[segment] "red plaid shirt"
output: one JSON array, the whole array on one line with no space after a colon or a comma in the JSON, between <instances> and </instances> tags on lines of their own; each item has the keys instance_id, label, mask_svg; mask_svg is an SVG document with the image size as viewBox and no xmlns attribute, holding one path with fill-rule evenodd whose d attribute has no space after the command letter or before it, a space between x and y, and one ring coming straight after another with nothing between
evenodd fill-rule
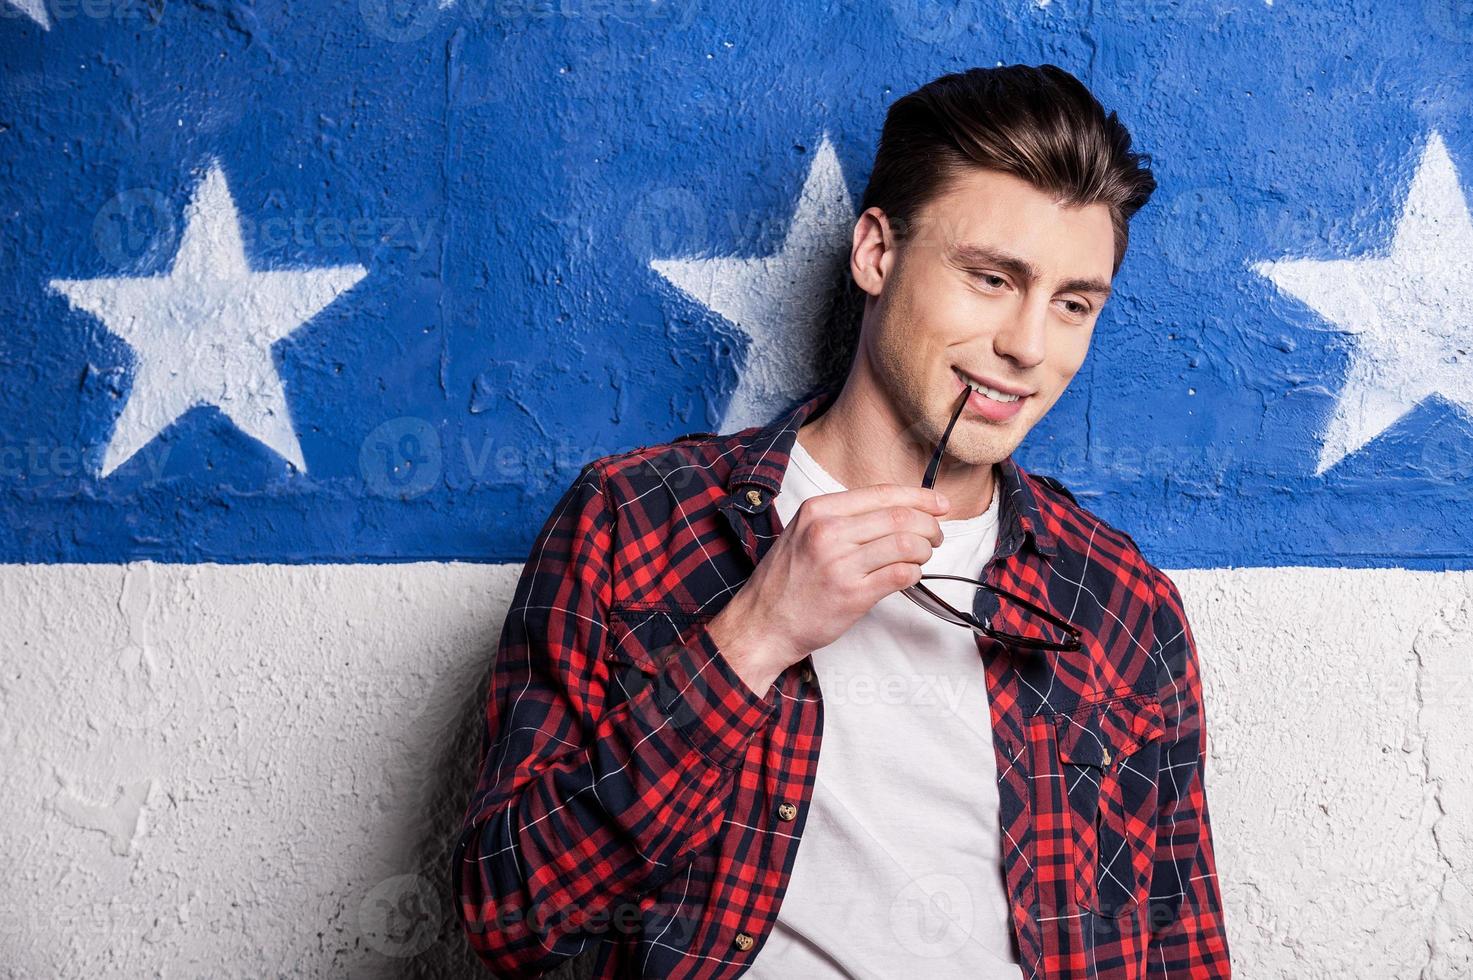
<instances>
[{"instance_id":1,"label":"red plaid shirt","mask_svg":"<svg viewBox=\"0 0 1473 980\"><path fill-rule=\"evenodd\" d=\"M838 389L814 389L772 422L726 435L701 433L589 462L563 494L532 547L505 620L486 704L482 767L452 858L453 897L472 948L501 977L533 976L596 947L595 977L733 978L760 955L780 906L807 818L823 728L822 681L807 658L785 671L763 697L751 691L724 659L705 626L742 585L782 528L773 503L799 426L829 406ZM1013 651L991 638L976 637L986 672L1000 804L1001 850L1023 978L1229 978L1230 968L1204 788L1205 727L1198 659L1177 588L1123 533L1079 506L1057 480L1027 473L1010 457L999 465L1000 521L997 551L982 577L1066 617L1081 629L1085 648L1073 653ZM1023 631L999 612L995 627Z\"/></svg>"}]
</instances>

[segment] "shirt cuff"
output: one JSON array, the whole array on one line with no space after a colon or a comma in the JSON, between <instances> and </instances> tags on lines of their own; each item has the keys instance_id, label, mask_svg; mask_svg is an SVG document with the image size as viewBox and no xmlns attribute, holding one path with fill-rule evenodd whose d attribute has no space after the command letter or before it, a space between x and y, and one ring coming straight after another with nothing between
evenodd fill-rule
<instances>
[{"instance_id":1,"label":"shirt cuff","mask_svg":"<svg viewBox=\"0 0 1473 980\"><path fill-rule=\"evenodd\" d=\"M767 697L760 696L750 688L720 652L705 623L701 622L692 627L689 640L673 649L659 676L655 693L656 702L686 739L707 758L723 768L734 768L742 762L752 736L767 724L776 711L776 702L770 687Z\"/></svg>"}]
</instances>

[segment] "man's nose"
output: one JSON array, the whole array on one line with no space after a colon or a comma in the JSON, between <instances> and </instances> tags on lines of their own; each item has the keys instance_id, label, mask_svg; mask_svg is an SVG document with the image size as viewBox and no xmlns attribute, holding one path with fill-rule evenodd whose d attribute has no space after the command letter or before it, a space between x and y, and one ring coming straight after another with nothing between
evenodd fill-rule
<instances>
[{"instance_id":1,"label":"man's nose","mask_svg":"<svg viewBox=\"0 0 1473 980\"><path fill-rule=\"evenodd\" d=\"M1011 360L1021 367L1032 367L1042 362L1045 355L1046 331L1048 312L1046 300L1035 301L1031 297L1018 310L1016 315L995 335L994 346L998 354Z\"/></svg>"}]
</instances>

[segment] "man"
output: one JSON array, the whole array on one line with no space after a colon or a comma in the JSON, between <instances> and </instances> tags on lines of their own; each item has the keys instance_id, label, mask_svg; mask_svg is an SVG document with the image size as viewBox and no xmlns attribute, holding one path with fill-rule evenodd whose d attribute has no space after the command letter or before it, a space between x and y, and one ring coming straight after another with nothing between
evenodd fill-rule
<instances>
[{"instance_id":1,"label":"man","mask_svg":"<svg viewBox=\"0 0 1473 980\"><path fill-rule=\"evenodd\" d=\"M724 435L701 433L589 462L562 497L534 543L510 606L489 693L482 769L452 861L456 903L473 948L499 976L532 976L596 947L596 977L1228 977L1230 968L1204 788L1206 733L1197 655L1176 586L1120 531L1082 507L1058 481L1025 472L1011 454L1074 378L1125 252L1127 223L1156 186L1124 127L1070 74L1050 65L979 69L939 78L891 106L852 241L850 271L865 300L857 345L842 384L821 384L766 425Z\"/></svg>"}]
</instances>

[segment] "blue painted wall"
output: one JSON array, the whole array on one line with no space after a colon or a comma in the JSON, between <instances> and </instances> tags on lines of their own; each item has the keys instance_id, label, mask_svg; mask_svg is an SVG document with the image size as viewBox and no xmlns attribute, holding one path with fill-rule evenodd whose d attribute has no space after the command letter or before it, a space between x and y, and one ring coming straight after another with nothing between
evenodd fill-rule
<instances>
[{"instance_id":1,"label":"blue painted wall","mask_svg":"<svg viewBox=\"0 0 1473 980\"><path fill-rule=\"evenodd\" d=\"M257 4L112 2L49 4L49 30L10 7L0 19L4 290L0 305L0 561L521 561L554 499L589 458L716 426L745 357L743 335L651 272L650 259L698 254L766 255L780 242L821 133L832 137L857 202L887 104L935 75L976 65L1055 62L1080 76L1152 154L1160 190L1132 227L1132 244L1083 372L1019 453L1025 465L1060 478L1166 567L1286 564L1473 568L1473 428L1464 412L1434 397L1324 475L1314 475L1321 436L1346 372L1353 340L1248 267L1280 257L1344 258L1384 251L1428 132L1439 131L1473 195L1473 7L1450 0L1403 4L1303 2L849 2L766 5L599 0ZM194 185L212 158L225 169L255 270L362 264L367 276L272 350L308 469L301 473L209 407L195 408L106 478L97 465L134 380L129 346L46 285L53 279L161 275L170 268Z\"/></svg>"}]
</instances>

